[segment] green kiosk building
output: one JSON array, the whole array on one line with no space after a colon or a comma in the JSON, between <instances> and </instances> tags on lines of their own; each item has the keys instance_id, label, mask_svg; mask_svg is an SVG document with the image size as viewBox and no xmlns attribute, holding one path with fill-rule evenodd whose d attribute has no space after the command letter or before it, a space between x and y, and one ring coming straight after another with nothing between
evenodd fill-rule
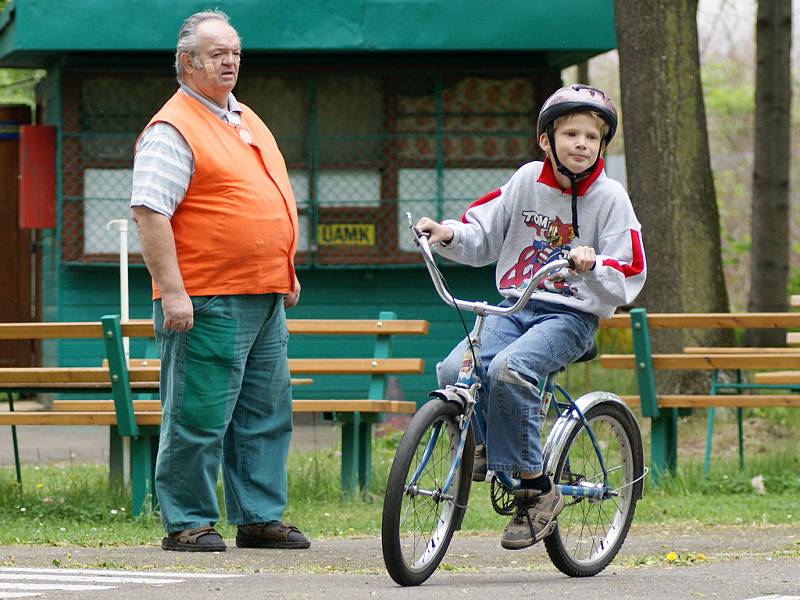
<instances>
[{"instance_id":1,"label":"green kiosk building","mask_svg":"<svg viewBox=\"0 0 800 600\"><path fill-rule=\"evenodd\" d=\"M336 1L222 0L210 3L229 14L243 41L242 69L235 95L260 115L274 132L288 165L300 213L298 268L303 288L302 303L288 315L295 318L377 318L380 311L393 311L401 318L430 320L429 336L395 341L395 355L424 357L426 375L401 377L391 389L395 397L420 401L434 382L434 365L464 333L457 315L438 300L409 236L405 212L441 218L458 217L471 202L502 185L516 168L538 156L534 126L542 100L561 84L561 70L615 47L613 0L566 0L561 2L446 0L340 0ZM173 66L177 31L185 17L210 5L196 0L116 2L107 0L11 0L0 16L0 66L46 69L37 87L35 122L54 127L54 148L48 160L55 165L55 221L37 230L20 229L15 221L2 223L6 239L18 240L15 252L27 253L33 240L34 260L22 254L14 261L27 275L36 319L51 321L99 320L102 315L119 312L119 240L109 221L129 218L133 145L144 125L176 88ZM491 266L478 270L443 263L453 291L460 297L497 301ZM140 256L135 227L130 223L130 316L138 319L151 317L150 280ZM66 340L43 349L45 363L64 366L96 363L103 347ZM336 341L299 337L289 343L292 356L321 355L319 343L363 356L366 350ZM308 395L329 393L323 378ZM26 298L24 274L16 298ZM364 389L364 382L353 378L353 389ZM7 320L27 320L6 311ZM132 355L146 351L134 346Z\"/></svg>"}]
</instances>

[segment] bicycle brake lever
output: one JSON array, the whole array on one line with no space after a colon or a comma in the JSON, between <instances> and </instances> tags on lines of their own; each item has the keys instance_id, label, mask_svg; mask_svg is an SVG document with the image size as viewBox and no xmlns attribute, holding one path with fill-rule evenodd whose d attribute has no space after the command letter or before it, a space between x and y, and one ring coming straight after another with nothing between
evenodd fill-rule
<instances>
[{"instance_id":1,"label":"bicycle brake lever","mask_svg":"<svg viewBox=\"0 0 800 600\"><path fill-rule=\"evenodd\" d=\"M413 215L409 212L405 212L406 216L409 222L409 227L412 231L415 237L415 243L419 246L419 239L424 238L430 238L430 232L424 232L417 228L416 224L413 221Z\"/></svg>"}]
</instances>

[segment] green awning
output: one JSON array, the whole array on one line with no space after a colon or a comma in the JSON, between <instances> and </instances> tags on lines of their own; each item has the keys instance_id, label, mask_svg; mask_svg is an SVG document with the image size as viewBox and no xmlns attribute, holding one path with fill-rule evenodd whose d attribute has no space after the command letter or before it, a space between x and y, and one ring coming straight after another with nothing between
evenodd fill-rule
<instances>
[{"instance_id":1,"label":"green awning","mask_svg":"<svg viewBox=\"0 0 800 600\"><path fill-rule=\"evenodd\" d=\"M0 16L0 66L46 67L61 56L72 54L91 55L96 60L110 53L140 54L174 52L177 30L185 17L211 4L228 13L244 41L245 57L249 54L358 53L456 53L465 52L542 53L547 64L561 68L616 47L612 0L505 0L496 3L483 0L303 0L221 0L211 3L188 0L65 0L57 3L50 0L12 0Z\"/></svg>"}]
</instances>

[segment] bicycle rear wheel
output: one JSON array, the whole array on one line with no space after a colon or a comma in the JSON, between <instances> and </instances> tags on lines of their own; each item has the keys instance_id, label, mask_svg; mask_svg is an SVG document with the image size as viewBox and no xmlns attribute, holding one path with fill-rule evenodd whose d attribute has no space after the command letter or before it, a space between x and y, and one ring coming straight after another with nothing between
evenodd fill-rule
<instances>
[{"instance_id":1,"label":"bicycle rear wheel","mask_svg":"<svg viewBox=\"0 0 800 600\"><path fill-rule=\"evenodd\" d=\"M460 414L459 407L452 403L434 399L427 402L415 415L400 442L390 471L384 501L382 521L382 548L385 565L392 579L400 585L409 586L422 584L435 571L445 554L455 530L460 528L469 495L475 443L472 429L468 431L463 454L458 461L453 480L448 490L442 489L452 462L456 458L460 433L457 419ZM417 473L413 486L409 484Z\"/></svg>"},{"instance_id":2,"label":"bicycle rear wheel","mask_svg":"<svg viewBox=\"0 0 800 600\"><path fill-rule=\"evenodd\" d=\"M544 540L547 551L554 565L565 574L575 577L593 576L602 571L616 556L626 538L642 490L643 454L640 430L633 417L619 403L603 402L589 409L585 415L601 450L608 474L610 488L617 494L606 499L592 499L585 497L565 497L566 507L558 517L556 530ZM559 456L555 457L554 479L556 483L575 486L594 486L603 484L603 471L586 427L579 423L570 434Z\"/></svg>"}]
</instances>

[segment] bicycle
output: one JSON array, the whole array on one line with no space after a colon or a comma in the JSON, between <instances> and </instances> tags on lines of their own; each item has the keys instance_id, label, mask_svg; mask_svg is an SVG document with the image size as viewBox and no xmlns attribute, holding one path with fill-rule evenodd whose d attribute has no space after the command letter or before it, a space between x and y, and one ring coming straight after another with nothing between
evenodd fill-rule
<instances>
[{"instance_id":1,"label":"bicycle","mask_svg":"<svg viewBox=\"0 0 800 600\"><path fill-rule=\"evenodd\" d=\"M430 577L443 559L455 531L461 528L471 488L475 445L474 427L487 427L480 411L475 410L483 369L479 362L480 335L486 315L509 315L524 307L546 276L570 265L569 260L557 259L542 266L533 276L523 294L512 306L506 307L458 299L451 294L436 264L426 236L416 229L408 212L410 227L438 295L449 306L477 314L456 384L434 391L412 419L399 444L388 477L382 516L382 550L386 567L394 582L404 586L420 585ZM539 385L544 423L551 404L556 417L543 449L544 471L554 479L567 503L543 543L554 566L569 576L584 577L597 575L614 559L624 542L633 518L636 504L643 496L643 480L646 474L640 428L632 412L615 393L592 391L575 400L556 381L558 373L552 373ZM521 486L516 473L487 472L493 509L501 515L513 515L516 500L510 491ZM595 346L576 362L589 360L597 354Z\"/></svg>"}]
</instances>

